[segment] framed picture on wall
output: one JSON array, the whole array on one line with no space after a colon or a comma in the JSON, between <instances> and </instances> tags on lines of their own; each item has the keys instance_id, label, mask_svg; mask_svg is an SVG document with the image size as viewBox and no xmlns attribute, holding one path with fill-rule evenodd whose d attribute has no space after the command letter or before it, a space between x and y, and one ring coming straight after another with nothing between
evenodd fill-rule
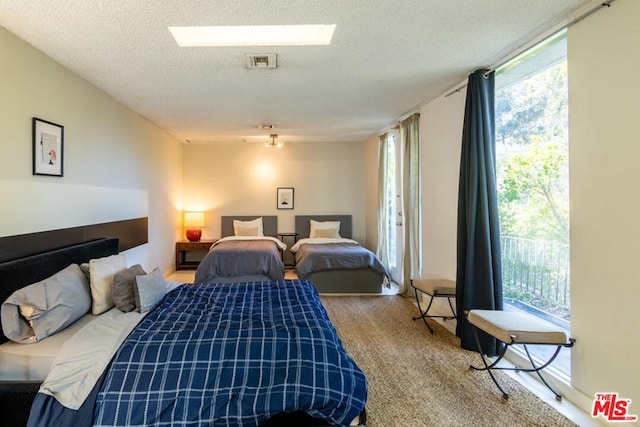
<instances>
[{"instance_id":1,"label":"framed picture on wall","mask_svg":"<svg viewBox=\"0 0 640 427\"><path fill-rule=\"evenodd\" d=\"M277 190L277 209L294 209L294 188L290 187L278 187Z\"/></svg>"},{"instance_id":2,"label":"framed picture on wall","mask_svg":"<svg viewBox=\"0 0 640 427\"><path fill-rule=\"evenodd\" d=\"M63 176L63 155L64 133L64 127L54 123L34 117L32 122L33 142L33 175Z\"/></svg>"}]
</instances>

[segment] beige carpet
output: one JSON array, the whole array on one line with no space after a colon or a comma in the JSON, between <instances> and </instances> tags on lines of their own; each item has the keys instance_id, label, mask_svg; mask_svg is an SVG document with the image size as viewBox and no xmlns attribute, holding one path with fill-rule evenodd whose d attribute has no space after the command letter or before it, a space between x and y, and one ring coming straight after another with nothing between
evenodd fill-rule
<instances>
[{"instance_id":1,"label":"beige carpet","mask_svg":"<svg viewBox=\"0 0 640 427\"><path fill-rule=\"evenodd\" d=\"M398 296L353 297L349 296L323 296L322 301L347 350L367 376L369 384L369 394L367 406L367 427L470 426L573 426L573 423L503 372L496 372L501 383L510 396L506 403L487 373L468 370L469 363L479 366L481 362L477 353L461 349L457 338L442 326L434 324L435 334L431 335L421 320L412 321L418 309L409 299Z\"/></svg>"}]
</instances>

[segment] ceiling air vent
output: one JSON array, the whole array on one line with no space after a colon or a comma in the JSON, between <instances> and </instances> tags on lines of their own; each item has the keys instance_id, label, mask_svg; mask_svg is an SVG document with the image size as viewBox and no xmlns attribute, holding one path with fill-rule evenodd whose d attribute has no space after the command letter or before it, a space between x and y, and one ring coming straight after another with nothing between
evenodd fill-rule
<instances>
[{"instance_id":1,"label":"ceiling air vent","mask_svg":"<svg viewBox=\"0 0 640 427\"><path fill-rule=\"evenodd\" d=\"M270 68L276 68L276 54L246 54L247 68L251 69Z\"/></svg>"}]
</instances>

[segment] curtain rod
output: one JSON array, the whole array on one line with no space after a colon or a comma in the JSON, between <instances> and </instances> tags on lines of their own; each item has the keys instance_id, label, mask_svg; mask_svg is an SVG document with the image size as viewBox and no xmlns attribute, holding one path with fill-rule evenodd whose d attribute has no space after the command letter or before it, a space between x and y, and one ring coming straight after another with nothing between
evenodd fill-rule
<instances>
[{"instance_id":1,"label":"curtain rod","mask_svg":"<svg viewBox=\"0 0 640 427\"><path fill-rule=\"evenodd\" d=\"M394 124L390 124L384 127L378 134L378 136L380 136L392 130L399 130L401 126L401 122L413 115L417 113L417 110L421 107L417 107L417 109L413 109L412 112L404 115L398 120L395 121Z\"/></svg>"},{"instance_id":2,"label":"curtain rod","mask_svg":"<svg viewBox=\"0 0 640 427\"><path fill-rule=\"evenodd\" d=\"M566 24L562 25L558 28L554 28L547 33L540 37L536 38L534 42L529 42L512 51L512 52L505 57L501 59L499 63L489 68L489 72L494 71L503 66L541 41L548 38L561 31L568 28L605 7L609 8L615 0L606 0L593 7ZM465 83L443 95L445 98L455 93L458 93L468 85Z\"/></svg>"}]
</instances>

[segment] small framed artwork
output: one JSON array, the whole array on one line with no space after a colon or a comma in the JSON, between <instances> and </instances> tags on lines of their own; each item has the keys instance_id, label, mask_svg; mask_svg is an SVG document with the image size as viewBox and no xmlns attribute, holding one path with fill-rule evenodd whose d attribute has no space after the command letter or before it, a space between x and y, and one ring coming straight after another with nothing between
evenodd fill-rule
<instances>
[{"instance_id":1,"label":"small framed artwork","mask_svg":"<svg viewBox=\"0 0 640 427\"><path fill-rule=\"evenodd\" d=\"M294 188L290 187L281 187L277 189L277 209L294 209Z\"/></svg>"},{"instance_id":2,"label":"small framed artwork","mask_svg":"<svg viewBox=\"0 0 640 427\"><path fill-rule=\"evenodd\" d=\"M64 127L54 123L34 117L32 122L33 132L33 175L63 176L63 156L64 134Z\"/></svg>"}]
</instances>

